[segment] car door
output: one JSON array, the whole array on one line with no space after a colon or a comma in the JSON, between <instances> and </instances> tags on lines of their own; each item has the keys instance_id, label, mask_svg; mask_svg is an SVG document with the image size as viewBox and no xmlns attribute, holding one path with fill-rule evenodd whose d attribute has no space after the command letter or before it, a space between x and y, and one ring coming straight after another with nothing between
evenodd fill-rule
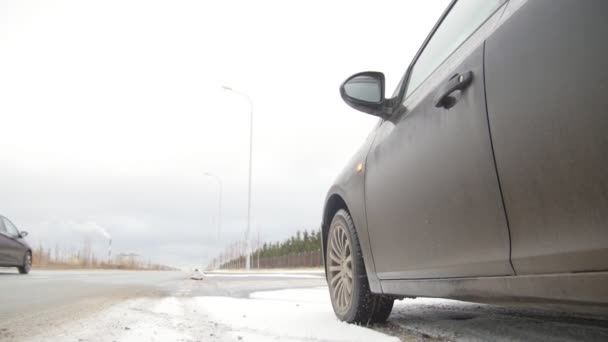
<instances>
[{"instance_id":1,"label":"car door","mask_svg":"<svg viewBox=\"0 0 608 342\"><path fill-rule=\"evenodd\" d=\"M535 0L531 1L511 0L505 15L505 21L486 42L486 81L489 118L498 170L511 229L513 266L518 274L529 274L608 270L608 108L605 101L608 90L608 19L608 1Z\"/></svg>"},{"instance_id":2,"label":"car door","mask_svg":"<svg viewBox=\"0 0 608 342\"><path fill-rule=\"evenodd\" d=\"M460 0L452 3L408 70L401 92L405 110L385 121L380 128L366 161L365 196L369 235L375 268L380 279L396 279L508 275L513 273L509 260L509 234L494 163L486 111L483 66L485 40L495 27L504 8L504 1L472 0Z\"/></svg>"},{"instance_id":3,"label":"car door","mask_svg":"<svg viewBox=\"0 0 608 342\"><path fill-rule=\"evenodd\" d=\"M9 264L11 259L9 251L11 246L11 242L5 227L4 226L2 217L0 217L0 265L4 265Z\"/></svg>"},{"instance_id":4,"label":"car door","mask_svg":"<svg viewBox=\"0 0 608 342\"><path fill-rule=\"evenodd\" d=\"M6 259L7 264L18 265L22 263L25 250L24 246L17 240L20 238L17 228L6 218L2 217L0 220L2 221L4 229L3 233L4 243L4 252Z\"/></svg>"}]
</instances>

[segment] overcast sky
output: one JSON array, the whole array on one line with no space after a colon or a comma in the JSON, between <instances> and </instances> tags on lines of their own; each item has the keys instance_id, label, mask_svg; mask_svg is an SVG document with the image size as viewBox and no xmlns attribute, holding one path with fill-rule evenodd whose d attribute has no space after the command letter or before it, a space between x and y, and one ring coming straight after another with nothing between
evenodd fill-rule
<instances>
[{"instance_id":1,"label":"overcast sky","mask_svg":"<svg viewBox=\"0 0 608 342\"><path fill-rule=\"evenodd\" d=\"M20 229L30 231L29 242L35 246L79 248L88 237L98 254L105 253L107 241L99 231L105 230L114 238L114 252L134 252L158 262L176 265L193 265L217 255L228 243L244 236L246 222L249 116L249 107L245 99L220 88L223 83L250 95L254 105L252 235L263 240L280 240L300 229L317 229L326 192L337 174L374 125L376 118L350 109L340 99L338 87L345 78L358 71L373 70L385 72L389 96L448 1L166 1L134 0L98 1L0 1L0 213L10 218ZM224 183L222 235L216 237L218 184L203 172L218 174Z\"/></svg>"}]
</instances>

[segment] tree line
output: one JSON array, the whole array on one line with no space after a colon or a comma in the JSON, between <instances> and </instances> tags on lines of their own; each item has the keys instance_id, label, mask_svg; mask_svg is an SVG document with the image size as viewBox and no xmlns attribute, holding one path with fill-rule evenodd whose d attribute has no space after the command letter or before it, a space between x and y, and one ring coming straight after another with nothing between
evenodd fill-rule
<instances>
[{"instance_id":1,"label":"tree line","mask_svg":"<svg viewBox=\"0 0 608 342\"><path fill-rule=\"evenodd\" d=\"M259 253L260 257L271 257L280 256L304 252L316 251L321 249L321 234L320 230L304 230L302 231L298 230L294 235L282 241L270 242L265 243L257 249L254 253L255 254Z\"/></svg>"},{"instance_id":2,"label":"tree line","mask_svg":"<svg viewBox=\"0 0 608 342\"><path fill-rule=\"evenodd\" d=\"M90 269L118 269L141 270L175 270L175 268L160 264L153 263L149 260L145 261L141 259L138 255L132 253L128 254L118 254L113 256L109 261L107 257L103 258L99 257L92 251L90 242L87 239L81 249L71 248L70 251L61 249L56 245L54 251L39 244L38 247L33 249L32 254L33 268L48 268L79 269L83 268Z\"/></svg>"}]
</instances>

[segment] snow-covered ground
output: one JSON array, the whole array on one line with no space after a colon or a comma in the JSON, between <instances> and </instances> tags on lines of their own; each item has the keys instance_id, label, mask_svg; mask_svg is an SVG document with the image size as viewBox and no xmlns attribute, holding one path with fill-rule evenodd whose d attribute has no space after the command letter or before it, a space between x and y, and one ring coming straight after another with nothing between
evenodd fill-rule
<instances>
[{"instance_id":1,"label":"snow-covered ground","mask_svg":"<svg viewBox=\"0 0 608 342\"><path fill-rule=\"evenodd\" d=\"M325 278L324 274L310 274L288 273L284 273L279 273L221 273L223 274L205 273L201 275L204 277L208 277L210 278L215 277L228 278L226 277L239 278L245 278L249 277L262 278L296 278L301 279L306 278L317 279L321 279ZM195 275L199 275L201 273L192 273Z\"/></svg>"},{"instance_id":2,"label":"snow-covered ground","mask_svg":"<svg viewBox=\"0 0 608 342\"><path fill-rule=\"evenodd\" d=\"M277 273L273 275L238 274L206 275L199 282L186 275L158 285L144 295L131 291L125 299L103 296L109 301L87 299L85 303L72 302L73 308L54 305L50 310L33 312L19 320L19 313L0 321L0 341L179 341L398 341L397 336L404 341L608 341L608 316L575 314L567 311L549 311L540 308L534 309L481 304L442 299L420 298L397 301L387 324L367 328L339 322L334 315L324 278L309 278L310 274L301 274L300 279L293 274ZM70 292L76 289L54 278L54 282L44 282L45 288L54 289L65 286ZM82 287L91 286L90 282L76 282ZM7 303L6 297L0 304L0 311ZM42 290L36 288L37 292L26 292L34 296ZM121 294L131 287L120 287ZM57 294L42 292L44 296ZM141 292L146 287L135 287Z\"/></svg>"},{"instance_id":3,"label":"snow-covered ground","mask_svg":"<svg viewBox=\"0 0 608 342\"><path fill-rule=\"evenodd\" d=\"M314 268L284 268L262 269L253 269L249 271L243 269L241 270L214 270L205 273L230 274L240 273L261 274L267 273L274 274L315 274L324 276L325 274L324 268L320 267Z\"/></svg>"},{"instance_id":4,"label":"snow-covered ground","mask_svg":"<svg viewBox=\"0 0 608 342\"><path fill-rule=\"evenodd\" d=\"M52 329L29 340L34 341L241 341L399 341L397 339L366 328L343 323L337 320L332 311L327 288L314 288L259 292L251 294L250 298L210 297L185 297L139 298L116 305L91 317L80 320Z\"/></svg>"}]
</instances>

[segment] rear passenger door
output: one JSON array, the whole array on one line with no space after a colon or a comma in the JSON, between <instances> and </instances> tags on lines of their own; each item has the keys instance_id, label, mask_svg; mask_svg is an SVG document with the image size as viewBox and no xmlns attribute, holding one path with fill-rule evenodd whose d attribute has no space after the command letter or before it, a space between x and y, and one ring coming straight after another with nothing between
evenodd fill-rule
<instances>
[{"instance_id":1,"label":"rear passenger door","mask_svg":"<svg viewBox=\"0 0 608 342\"><path fill-rule=\"evenodd\" d=\"M535 0L531 1L511 0L506 10L504 22L486 42L486 81L488 112L498 170L511 230L513 266L518 274L532 274L608 270L608 107L606 98L608 93L608 1Z\"/></svg>"},{"instance_id":2,"label":"rear passenger door","mask_svg":"<svg viewBox=\"0 0 608 342\"><path fill-rule=\"evenodd\" d=\"M386 120L379 128L366 162L365 198L369 233L375 267L380 279L403 279L508 275L513 273L509 261L509 235L493 158L486 111L483 61L485 40L497 24L504 6L504 0L461 0L452 3L451 8L412 65L405 81L403 106L405 111Z\"/></svg>"}]
</instances>

